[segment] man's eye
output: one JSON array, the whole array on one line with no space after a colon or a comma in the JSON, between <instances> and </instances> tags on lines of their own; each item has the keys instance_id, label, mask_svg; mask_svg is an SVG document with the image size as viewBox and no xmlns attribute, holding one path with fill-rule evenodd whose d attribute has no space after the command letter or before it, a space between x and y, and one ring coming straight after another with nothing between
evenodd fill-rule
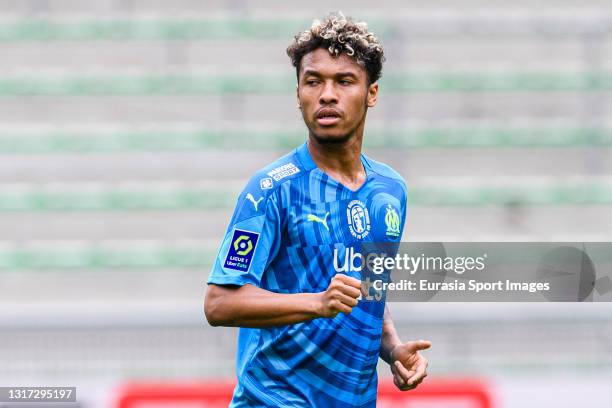
<instances>
[{"instance_id":1,"label":"man's eye","mask_svg":"<svg viewBox=\"0 0 612 408\"><path fill-rule=\"evenodd\" d=\"M314 80L308 80L305 82L309 85L314 85L318 83L320 81Z\"/></svg>"},{"instance_id":2,"label":"man's eye","mask_svg":"<svg viewBox=\"0 0 612 408\"><path fill-rule=\"evenodd\" d=\"M342 85L348 85L352 82L349 80L341 80L338 82Z\"/></svg>"}]
</instances>

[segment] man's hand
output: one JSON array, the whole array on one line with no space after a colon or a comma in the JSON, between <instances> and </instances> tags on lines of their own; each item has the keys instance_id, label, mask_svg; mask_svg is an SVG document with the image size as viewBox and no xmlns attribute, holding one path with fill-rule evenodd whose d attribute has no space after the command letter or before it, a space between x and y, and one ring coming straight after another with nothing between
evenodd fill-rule
<instances>
[{"instance_id":1,"label":"man's hand","mask_svg":"<svg viewBox=\"0 0 612 408\"><path fill-rule=\"evenodd\" d=\"M323 292L319 293L320 306L319 311L319 316L324 317L333 318L339 313L349 314L358 303L357 299L361 293L361 281L355 278L342 274L336 274L332 279L327 289Z\"/></svg>"},{"instance_id":2,"label":"man's hand","mask_svg":"<svg viewBox=\"0 0 612 408\"><path fill-rule=\"evenodd\" d=\"M392 362L390 366L393 376L394 383L400 390L405 391L416 388L424 379L427 375L426 371L428 364L428 360L419 353L419 350L424 350L431 347L431 342L422 340L400 344L393 349L390 354Z\"/></svg>"}]
</instances>

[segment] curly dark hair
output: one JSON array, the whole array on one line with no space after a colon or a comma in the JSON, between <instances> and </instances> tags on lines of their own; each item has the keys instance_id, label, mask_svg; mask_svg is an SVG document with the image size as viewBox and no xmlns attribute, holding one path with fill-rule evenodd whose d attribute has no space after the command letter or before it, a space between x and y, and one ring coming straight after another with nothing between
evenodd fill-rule
<instances>
[{"instance_id":1,"label":"curly dark hair","mask_svg":"<svg viewBox=\"0 0 612 408\"><path fill-rule=\"evenodd\" d=\"M315 19L310 29L301 32L295 35L293 43L288 47L286 51L291 60L292 64L296 69L298 80L301 61L304 55L319 48L327 48L332 55L336 57L343 53L354 58L366 70L369 84L376 82L381 76L383 63L385 59L383 49L379 41L372 32L368 31L368 25L364 22L355 22L351 18L347 18L340 12L334 12L328 14L323 21Z\"/></svg>"}]
</instances>

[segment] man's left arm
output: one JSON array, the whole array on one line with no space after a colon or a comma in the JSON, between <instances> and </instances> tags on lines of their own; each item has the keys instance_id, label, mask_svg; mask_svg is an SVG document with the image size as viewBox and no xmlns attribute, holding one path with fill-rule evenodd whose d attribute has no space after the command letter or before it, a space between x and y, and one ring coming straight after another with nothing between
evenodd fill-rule
<instances>
[{"instance_id":1,"label":"man's left arm","mask_svg":"<svg viewBox=\"0 0 612 408\"><path fill-rule=\"evenodd\" d=\"M431 342L423 340L402 343L398 335L394 325L387 305L385 307L380 352L380 357L390 365L394 383L400 390L405 391L416 388L424 379L427 375L428 360L419 353L420 350L424 350L431 347Z\"/></svg>"}]
</instances>

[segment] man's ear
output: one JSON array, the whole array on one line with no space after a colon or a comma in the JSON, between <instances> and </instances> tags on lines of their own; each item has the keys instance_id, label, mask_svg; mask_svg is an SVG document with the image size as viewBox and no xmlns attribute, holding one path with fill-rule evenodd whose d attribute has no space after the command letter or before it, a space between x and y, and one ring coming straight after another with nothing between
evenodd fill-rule
<instances>
[{"instance_id":1,"label":"man's ear","mask_svg":"<svg viewBox=\"0 0 612 408\"><path fill-rule=\"evenodd\" d=\"M369 107L373 107L375 106L377 102L378 88L378 82L371 84L368 86L367 105Z\"/></svg>"},{"instance_id":2,"label":"man's ear","mask_svg":"<svg viewBox=\"0 0 612 408\"><path fill-rule=\"evenodd\" d=\"M301 104L299 98L299 84L296 84L296 97L297 105L298 109L301 109Z\"/></svg>"}]
</instances>

